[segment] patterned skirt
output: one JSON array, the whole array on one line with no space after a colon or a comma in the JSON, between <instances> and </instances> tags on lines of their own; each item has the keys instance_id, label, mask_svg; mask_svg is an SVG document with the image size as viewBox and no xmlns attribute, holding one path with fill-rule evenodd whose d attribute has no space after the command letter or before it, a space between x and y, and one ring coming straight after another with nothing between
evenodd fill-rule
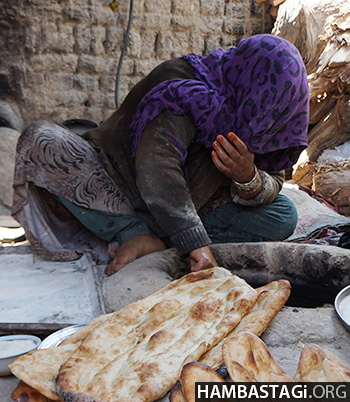
<instances>
[{"instance_id":1,"label":"patterned skirt","mask_svg":"<svg viewBox=\"0 0 350 402\"><path fill-rule=\"evenodd\" d=\"M119 189L108 173L112 166L106 167L105 160L101 163L101 152L76 134L57 124L47 121L37 121L28 126L20 136L17 147L16 162L14 180L14 196L12 210L12 214L25 230L34 254L39 255L46 259L54 261L64 261L77 259L87 252L91 254L100 262L107 260L107 242L100 239L90 232L61 205L51 197L49 193L64 198L78 206L103 212L134 215L133 209L128 199Z\"/></svg>"}]
</instances>

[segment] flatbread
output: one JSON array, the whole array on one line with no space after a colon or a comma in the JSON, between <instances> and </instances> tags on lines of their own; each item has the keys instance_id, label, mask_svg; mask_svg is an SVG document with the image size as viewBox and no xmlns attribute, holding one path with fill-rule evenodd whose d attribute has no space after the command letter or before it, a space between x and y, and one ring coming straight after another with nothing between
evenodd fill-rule
<instances>
[{"instance_id":1,"label":"flatbread","mask_svg":"<svg viewBox=\"0 0 350 402\"><path fill-rule=\"evenodd\" d=\"M198 360L201 355L220 341L239 323L241 319L252 307L258 294L242 279L222 268L215 268L192 273L180 279L176 286L168 285L166 292L157 292L147 298L133 304L117 313L109 320L99 326L84 339L81 345L61 368L57 381L58 394L64 401L87 402L122 402L126 401L141 402L153 401L165 395L175 383L181 372L182 367L188 362Z\"/></svg>"},{"instance_id":2,"label":"flatbread","mask_svg":"<svg viewBox=\"0 0 350 402\"><path fill-rule=\"evenodd\" d=\"M258 296L253 308L243 317L241 321L227 336L227 337L210 350L205 353L200 359L201 362L217 370L223 363L222 346L225 340L231 337L240 331L244 331L252 333L258 336L261 335L281 309L288 299L290 295L291 289L290 283L286 280L278 280L269 283L266 285L256 289Z\"/></svg>"},{"instance_id":3,"label":"flatbread","mask_svg":"<svg viewBox=\"0 0 350 402\"><path fill-rule=\"evenodd\" d=\"M195 402L195 382L220 382L225 383L225 380L210 367L201 363L197 362L193 362L187 364L184 366L180 377L180 381L182 388L183 393L187 402Z\"/></svg>"},{"instance_id":4,"label":"flatbread","mask_svg":"<svg viewBox=\"0 0 350 402\"><path fill-rule=\"evenodd\" d=\"M68 338L56 347L47 349L35 350L19 357L12 363L8 366L10 370L16 377L37 390L43 395L48 398L56 401L60 400L57 394L55 386L55 381L61 366L79 346L83 338L96 327L109 318L112 314L106 314L95 318L86 326Z\"/></svg>"},{"instance_id":5,"label":"flatbread","mask_svg":"<svg viewBox=\"0 0 350 402\"><path fill-rule=\"evenodd\" d=\"M182 389L182 386L179 379L175 384L171 390L169 394L169 402L187 402Z\"/></svg>"},{"instance_id":6,"label":"flatbread","mask_svg":"<svg viewBox=\"0 0 350 402\"><path fill-rule=\"evenodd\" d=\"M58 347L34 351L19 357L8 367L15 376L34 388L48 398L55 400L61 400L56 391L56 379L58 375L60 367L66 362L68 358L79 346L82 340L95 328L118 313L110 313L95 318L86 326L76 333L72 335L64 341ZM148 307L157 300L159 301L163 292L171 291L178 286L187 283L187 284L211 277L225 277L232 274L224 269L216 269L215 271L194 276L188 275L170 283L166 286L155 292L147 298ZM126 315L133 309L134 303L123 309ZM138 306L142 301L137 302Z\"/></svg>"},{"instance_id":7,"label":"flatbread","mask_svg":"<svg viewBox=\"0 0 350 402\"><path fill-rule=\"evenodd\" d=\"M110 314L104 314L97 317L91 320L89 324L85 326L75 333L71 335L60 343L60 346L71 344L80 344L81 341L95 328L105 321L112 317L113 313L108 313Z\"/></svg>"},{"instance_id":8,"label":"flatbread","mask_svg":"<svg viewBox=\"0 0 350 402\"><path fill-rule=\"evenodd\" d=\"M11 398L12 402L52 402L52 401L41 394L35 389L26 384L22 381L20 381L16 388L12 393Z\"/></svg>"},{"instance_id":9,"label":"flatbread","mask_svg":"<svg viewBox=\"0 0 350 402\"><path fill-rule=\"evenodd\" d=\"M296 380L288 375L275 361L263 341L257 336L248 332L240 332L225 341L222 348L225 365L233 382L293 382Z\"/></svg>"},{"instance_id":10,"label":"flatbread","mask_svg":"<svg viewBox=\"0 0 350 402\"><path fill-rule=\"evenodd\" d=\"M322 349L321 347L315 344L307 344L302 350L295 377L298 381L305 382L350 382L350 368L343 363L335 354L327 350Z\"/></svg>"}]
</instances>

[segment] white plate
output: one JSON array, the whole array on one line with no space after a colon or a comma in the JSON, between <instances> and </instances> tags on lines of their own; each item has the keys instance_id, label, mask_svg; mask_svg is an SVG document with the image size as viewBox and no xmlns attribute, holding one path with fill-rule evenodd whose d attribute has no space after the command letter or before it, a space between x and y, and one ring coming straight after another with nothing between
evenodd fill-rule
<instances>
[{"instance_id":1,"label":"white plate","mask_svg":"<svg viewBox=\"0 0 350 402\"><path fill-rule=\"evenodd\" d=\"M350 330L350 285L341 290L337 295L335 299L334 306L337 313L342 322L347 329Z\"/></svg>"},{"instance_id":2,"label":"white plate","mask_svg":"<svg viewBox=\"0 0 350 402\"><path fill-rule=\"evenodd\" d=\"M63 341L84 327L85 327L85 324L81 324L79 325L75 325L64 328L53 333L44 339L38 348L39 349L45 349L55 347L57 346Z\"/></svg>"}]
</instances>

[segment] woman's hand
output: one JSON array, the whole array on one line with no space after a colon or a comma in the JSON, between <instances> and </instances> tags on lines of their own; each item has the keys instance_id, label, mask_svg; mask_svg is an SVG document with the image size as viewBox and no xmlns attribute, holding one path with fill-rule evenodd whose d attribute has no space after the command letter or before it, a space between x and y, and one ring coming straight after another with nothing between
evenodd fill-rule
<instances>
[{"instance_id":1,"label":"woman's hand","mask_svg":"<svg viewBox=\"0 0 350 402\"><path fill-rule=\"evenodd\" d=\"M194 250L190 252L190 256L191 272L194 272L218 266L218 265L208 245Z\"/></svg>"},{"instance_id":2,"label":"woman's hand","mask_svg":"<svg viewBox=\"0 0 350 402\"><path fill-rule=\"evenodd\" d=\"M228 135L229 141L222 135L217 136L217 140L213 142L213 146L214 150L211 155L214 164L218 170L234 181L241 183L246 183L253 179L255 173L254 162L254 155L240 139L234 133L230 132Z\"/></svg>"}]
</instances>

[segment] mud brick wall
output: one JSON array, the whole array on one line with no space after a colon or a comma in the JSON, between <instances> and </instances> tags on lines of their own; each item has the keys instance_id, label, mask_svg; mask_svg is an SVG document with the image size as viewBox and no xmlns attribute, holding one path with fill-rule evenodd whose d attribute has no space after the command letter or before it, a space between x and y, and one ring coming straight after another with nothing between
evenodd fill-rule
<instances>
[{"instance_id":1,"label":"mud brick wall","mask_svg":"<svg viewBox=\"0 0 350 402\"><path fill-rule=\"evenodd\" d=\"M3 103L13 111L12 119L16 120L19 113L25 124L37 119L52 119L59 122L69 118L87 118L98 123L112 113L115 108L114 92L116 71L129 14L129 1L121 0L114 13L109 6L110 0L1 0L0 6L0 115ZM218 47L226 48L237 43L240 39L257 33L270 32L273 24L269 5L259 5L253 0L135 0L133 18L128 45L122 67L119 89L121 102L130 88L160 62L192 52L206 54Z\"/></svg>"}]
</instances>

